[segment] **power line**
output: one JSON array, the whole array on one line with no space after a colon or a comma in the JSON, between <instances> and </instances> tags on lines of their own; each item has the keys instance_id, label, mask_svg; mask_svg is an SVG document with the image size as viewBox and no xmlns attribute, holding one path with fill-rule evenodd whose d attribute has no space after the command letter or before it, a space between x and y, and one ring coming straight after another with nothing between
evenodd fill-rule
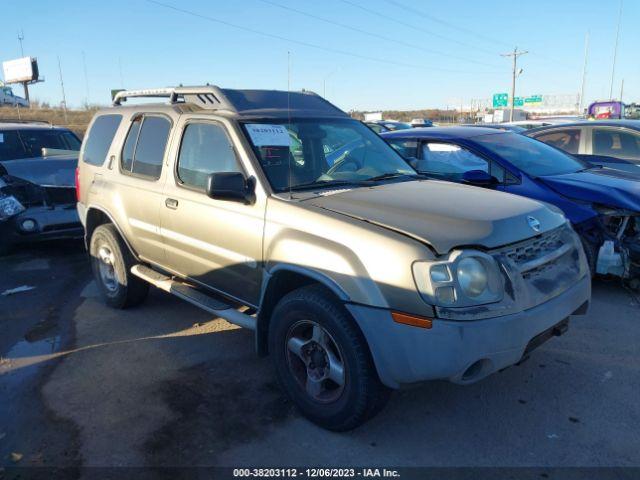
<instances>
[{"instance_id":1,"label":"power line","mask_svg":"<svg viewBox=\"0 0 640 480\"><path fill-rule=\"evenodd\" d=\"M495 55L495 52L484 49L481 47L463 42L444 35L439 34L389 16L381 13L349 0L341 0L342 2L352 6L375 16L382 18L386 21L389 21L420 32L443 40L450 43L455 43L464 47L478 50L490 55Z\"/></svg>"},{"instance_id":2,"label":"power line","mask_svg":"<svg viewBox=\"0 0 640 480\"><path fill-rule=\"evenodd\" d=\"M495 73L496 72L461 71L444 69L436 67L430 67L404 63L391 60L372 57L334 48L319 45L255 29L210 16L202 14L161 2L157 0L145 0L149 3L168 9L215 23L224 25L255 34L291 43L332 53L390 65L420 69L426 69L434 71L463 74Z\"/></svg>"},{"instance_id":3,"label":"power line","mask_svg":"<svg viewBox=\"0 0 640 480\"><path fill-rule=\"evenodd\" d=\"M440 24L464 33L470 34L476 37L491 43L502 45L509 45L506 42L492 38L469 29L462 27L456 25L441 19L417 9L403 4L395 0L385 0L389 3L395 6L416 14ZM481 49L478 47L473 45L473 48Z\"/></svg>"},{"instance_id":4,"label":"power line","mask_svg":"<svg viewBox=\"0 0 640 480\"><path fill-rule=\"evenodd\" d=\"M323 17L288 6L280 4L271 0L259 0L262 2L289 11L317 20L346 29L388 42L394 43L429 53L450 58L454 58L468 62L490 67L495 68L500 68L494 65L467 58L449 54L439 51L426 48L422 46L409 43L395 38L389 37L373 32L362 29ZM495 52L488 52L493 55Z\"/></svg>"},{"instance_id":5,"label":"power line","mask_svg":"<svg viewBox=\"0 0 640 480\"><path fill-rule=\"evenodd\" d=\"M499 40L464 27L459 26L441 19L417 9L404 4L396 0L384 0L395 6L428 19L452 29L465 33L495 44L504 45L510 45L507 42ZM546 60L554 62L569 70L575 70L576 67L568 66L566 61L559 60L530 50L529 53ZM469 46L470 48L474 48L486 52L488 51L479 47L456 41L456 43Z\"/></svg>"}]
</instances>

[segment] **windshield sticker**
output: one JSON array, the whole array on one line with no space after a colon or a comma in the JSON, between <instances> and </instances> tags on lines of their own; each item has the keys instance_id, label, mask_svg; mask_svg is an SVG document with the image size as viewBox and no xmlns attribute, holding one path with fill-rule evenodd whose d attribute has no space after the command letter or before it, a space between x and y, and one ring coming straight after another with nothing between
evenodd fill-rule
<instances>
[{"instance_id":1,"label":"windshield sticker","mask_svg":"<svg viewBox=\"0 0 640 480\"><path fill-rule=\"evenodd\" d=\"M246 124L246 128L250 136L253 143L256 147L269 146L283 146L290 147L290 137L286 128L282 125L256 124Z\"/></svg>"}]
</instances>

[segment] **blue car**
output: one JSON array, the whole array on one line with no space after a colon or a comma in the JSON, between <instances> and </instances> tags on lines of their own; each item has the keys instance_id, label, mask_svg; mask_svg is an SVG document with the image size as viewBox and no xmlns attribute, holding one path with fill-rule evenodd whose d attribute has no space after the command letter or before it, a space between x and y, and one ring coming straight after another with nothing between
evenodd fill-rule
<instances>
[{"instance_id":1,"label":"blue car","mask_svg":"<svg viewBox=\"0 0 640 480\"><path fill-rule=\"evenodd\" d=\"M464 183L503 191L543 201L562 210L582 239L593 274L611 274L637 282L640 275L640 175L604 167L596 167L546 144L520 134L482 127L437 127L384 133L380 135L420 172L431 178Z\"/></svg>"}]
</instances>

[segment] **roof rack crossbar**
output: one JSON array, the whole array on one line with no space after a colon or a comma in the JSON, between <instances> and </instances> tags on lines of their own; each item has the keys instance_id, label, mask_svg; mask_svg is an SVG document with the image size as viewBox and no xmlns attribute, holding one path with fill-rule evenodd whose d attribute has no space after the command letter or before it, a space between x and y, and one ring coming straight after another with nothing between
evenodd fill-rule
<instances>
[{"instance_id":1,"label":"roof rack crossbar","mask_svg":"<svg viewBox=\"0 0 640 480\"><path fill-rule=\"evenodd\" d=\"M113 105L118 106L129 98L168 98L170 104L174 104L182 102L195 104L205 109L224 110L236 111L235 107L230 102L219 87L210 85L205 86L181 87L172 87L152 89L130 90L120 91L114 96Z\"/></svg>"}]
</instances>

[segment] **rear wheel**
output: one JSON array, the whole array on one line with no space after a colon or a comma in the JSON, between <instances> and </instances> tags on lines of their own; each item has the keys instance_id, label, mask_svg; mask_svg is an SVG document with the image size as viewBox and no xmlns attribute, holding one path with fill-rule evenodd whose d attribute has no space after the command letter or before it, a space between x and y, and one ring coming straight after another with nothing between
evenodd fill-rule
<instances>
[{"instance_id":1,"label":"rear wheel","mask_svg":"<svg viewBox=\"0 0 640 480\"><path fill-rule=\"evenodd\" d=\"M90 246L90 251L93 275L105 299L107 304L115 308L128 308L142 303L147 296L149 284L131 273L131 268L136 262L121 238L115 226L110 223L98 226L91 237Z\"/></svg>"},{"instance_id":2,"label":"rear wheel","mask_svg":"<svg viewBox=\"0 0 640 480\"><path fill-rule=\"evenodd\" d=\"M391 391L380 382L364 337L343 305L321 286L309 286L294 291L282 298L273 311L269 335L270 349L279 381L302 413L313 422L327 429L338 431L353 429L376 414L385 405Z\"/></svg>"}]
</instances>

